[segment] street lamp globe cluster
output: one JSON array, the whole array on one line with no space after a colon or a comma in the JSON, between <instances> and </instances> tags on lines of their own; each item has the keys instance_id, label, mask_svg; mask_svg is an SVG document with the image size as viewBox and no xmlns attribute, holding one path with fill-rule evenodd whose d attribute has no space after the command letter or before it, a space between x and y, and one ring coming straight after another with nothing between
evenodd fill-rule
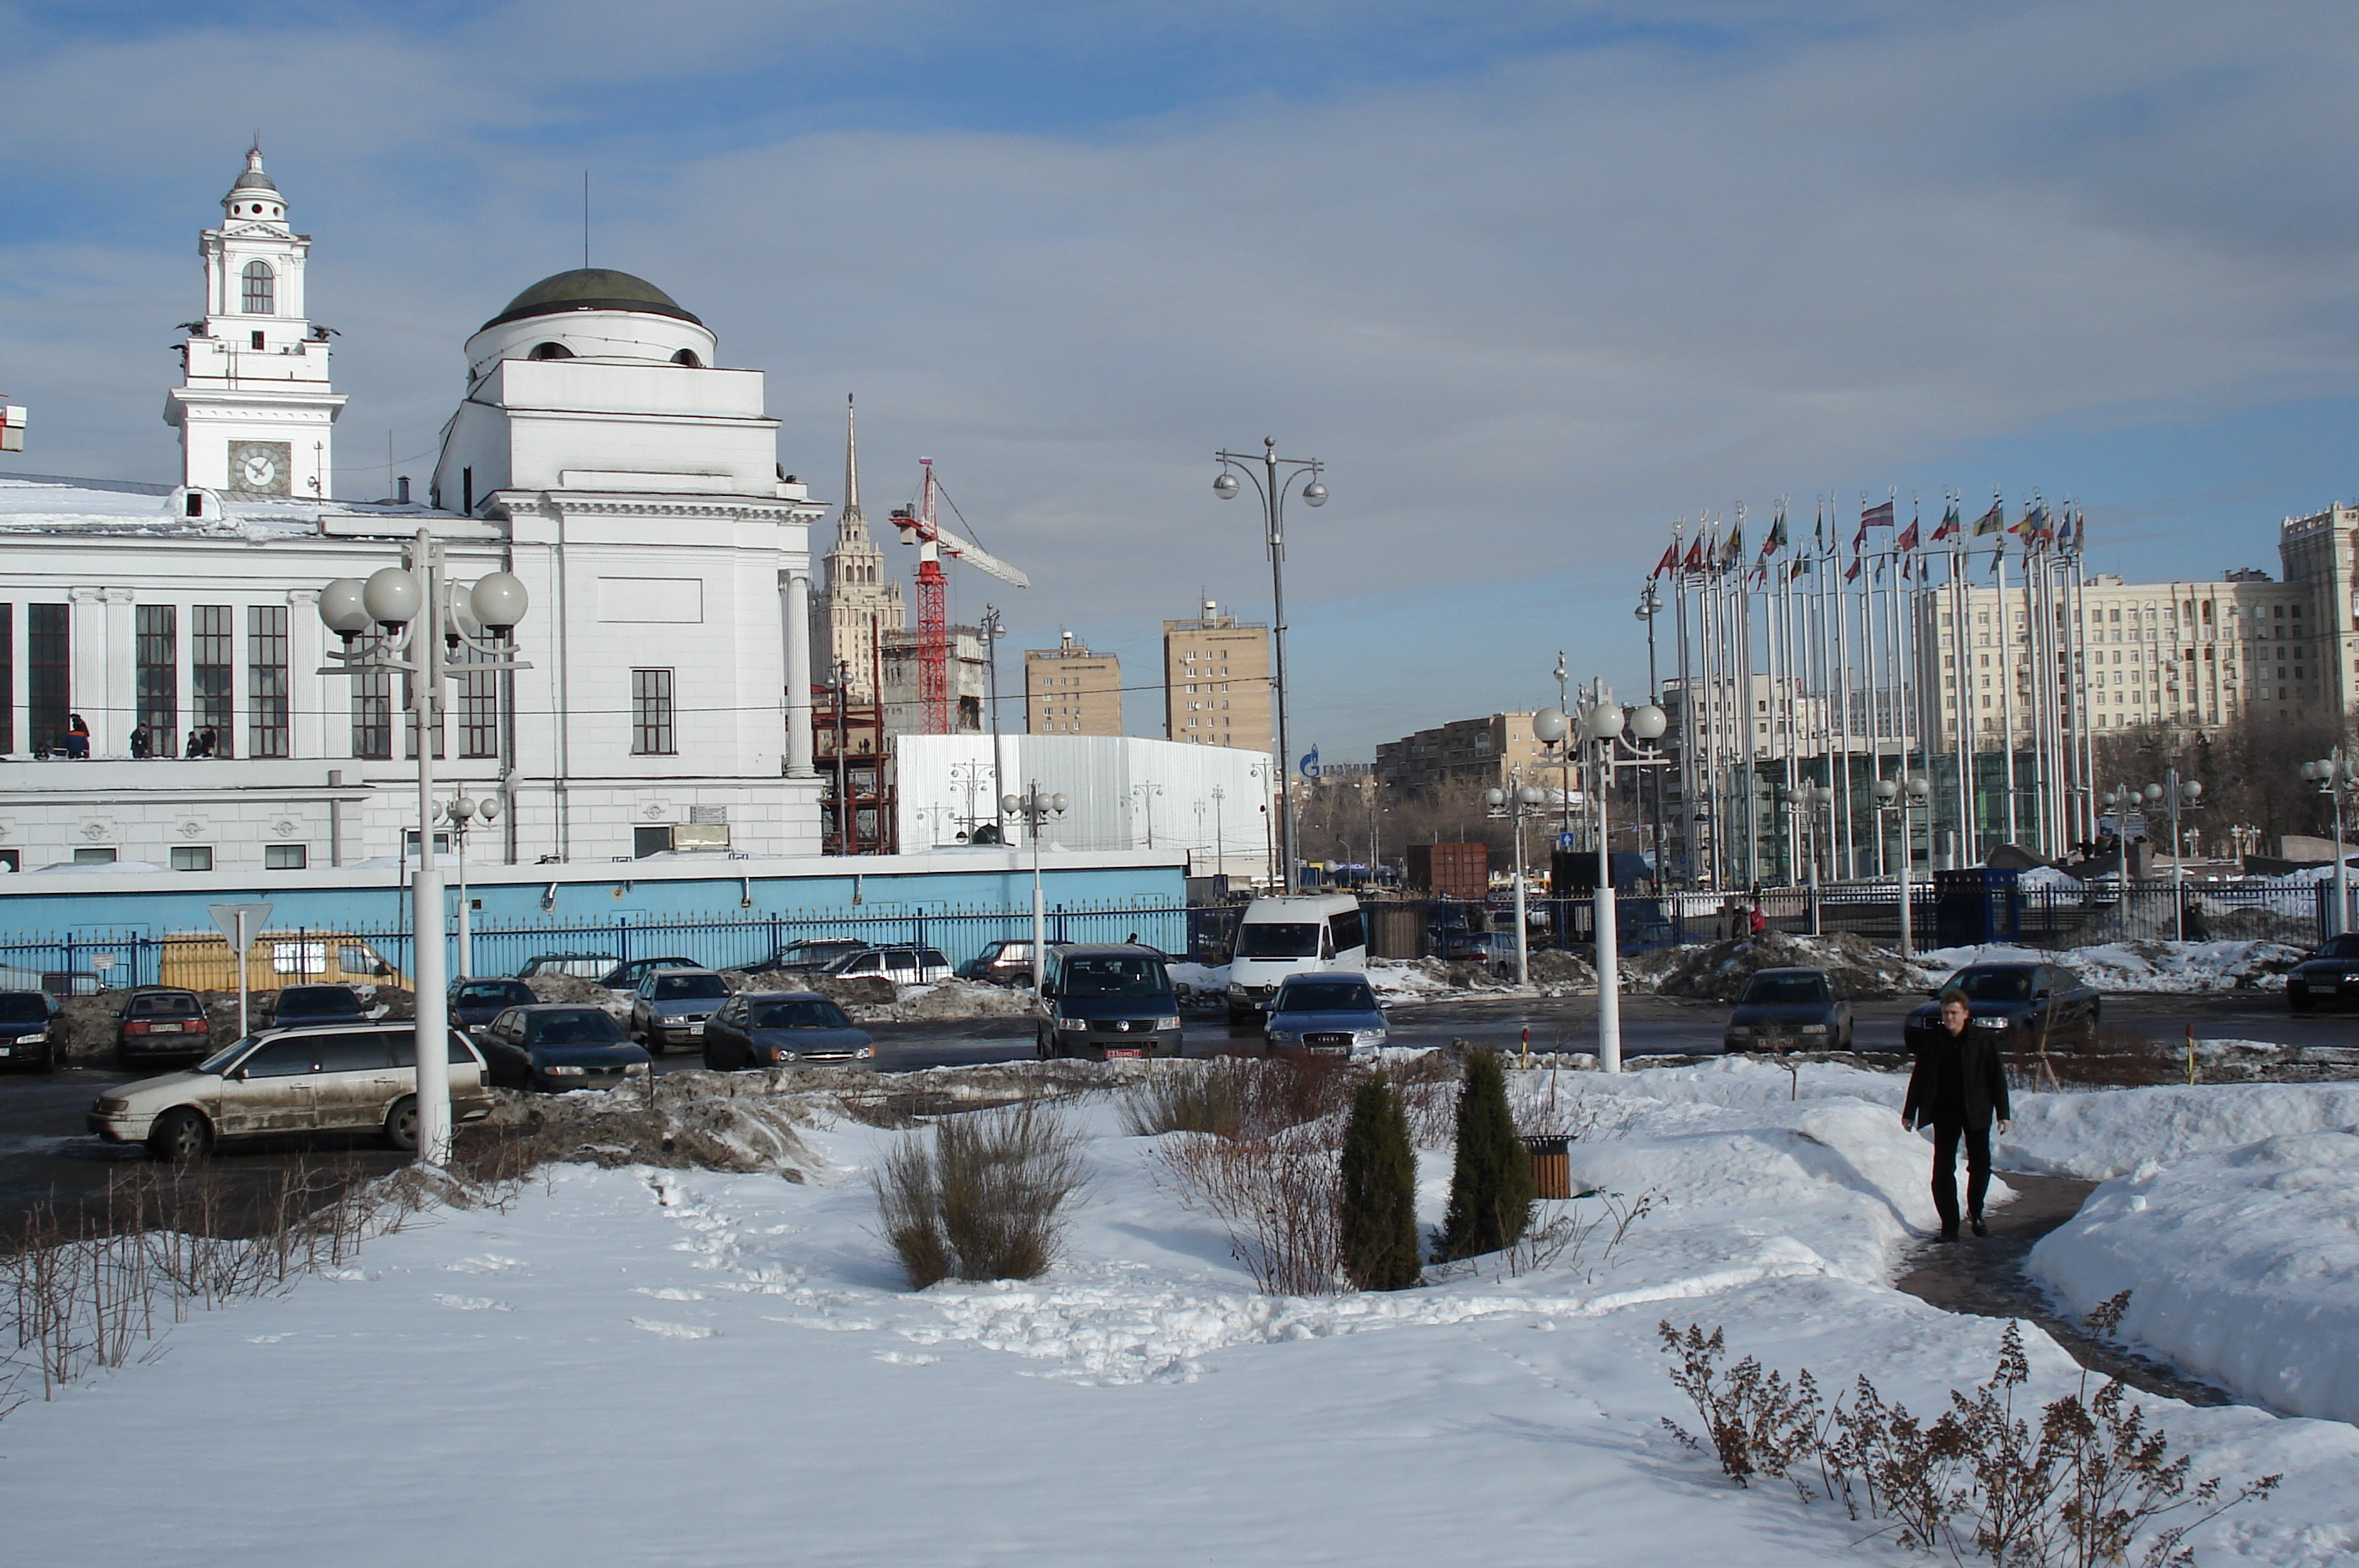
<instances>
[{"instance_id":1,"label":"street lamp globe cluster","mask_svg":"<svg viewBox=\"0 0 2359 1568\"><path fill-rule=\"evenodd\" d=\"M1274 438L1266 438L1261 453L1215 452L1222 468L1212 485L1215 495L1225 501L1238 497L1244 486L1240 473L1253 484L1263 502L1266 548L1273 572L1272 637L1282 891L1295 890L1297 835L1289 744L1289 718L1283 577L1285 503L1289 494L1299 494L1304 504L1317 508L1328 500L1328 491L1319 478L1324 465L1318 460L1277 459Z\"/></svg>"},{"instance_id":2,"label":"street lamp globe cluster","mask_svg":"<svg viewBox=\"0 0 2359 1568\"><path fill-rule=\"evenodd\" d=\"M417 1149L420 1163L440 1165L449 1160L451 1128L449 1087L445 889L432 848L437 816L446 816L460 835L477 815L490 821L498 814L495 802L462 800L440 809L434 798L432 725L462 649L468 651L467 672L529 669L516 656L510 635L528 612L529 597L523 583L506 571L491 572L463 592L451 581L442 545L422 528L406 550L403 565L381 568L364 581L339 578L321 588L318 606L321 622L342 640L322 674L401 674L408 680L419 779L418 858L412 884ZM468 965L471 937L462 898L461 963ZM355 640L375 627L383 641L355 648Z\"/></svg>"},{"instance_id":3,"label":"street lamp globe cluster","mask_svg":"<svg viewBox=\"0 0 2359 1568\"><path fill-rule=\"evenodd\" d=\"M1921 775L1909 775L1905 781L1880 778L1874 782L1873 790L1878 811L1897 811L1899 814L1899 849L1897 871L1897 898L1899 920L1899 953L1904 961L1913 957L1912 908L1910 884L1913 853L1911 813L1930 805L1930 782Z\"/></svg>"},{"instance_id":4,"label":"street lamp globe cluster","mask_svg":"<svg viewBox=\"0 0 2359 1568\"><path fill-rule=\"evenodd\" d=\"M1045 791L1036 779L1025 794L1006 793L999 802L1004 818L1022 820L1032 852L1032 918L1029 958L1032 985L1035 995L1038 995L1045 967L1045 910L1041 860L1041 845L1046 822L1065 813L1071 803L1066 794Z\"/></svg>"},{"instance_id":5,"label":"street lamp globe cluster","mask_svg":"<svg viewBox=\"0 0 2359 1568\"><path fill-rule=\"evenodd\" d=\"M2160 807L2170 820L2172 833L2173 879L2176 886L2174 929L2177 940L2185 940L2186 896L2184 883L2184 859L2180 844L2181 813L2199 807L2205 789L2199 780L2182 780L2175 768L2167 769L2163 782L2151 782L2141 788L2124 783L2100 796L2100 804L2117 811L2137 806Z\"/></svg>"},{"instance_id":6,"label":"street lamp globe cluster","mask_svg":"<svg viewBox=\"0 0 2359 1568\"><path fill-rule=\"evenodd\" d=\"M1529 939L1526 879L1524 823L1528 813L1547 800L1543 789L1522 783L1519 768L1511 775L1511 786L1508 789L1490 789L1484 796L1491 816L1510 819L1514 842L1513 861L1514 912L1516 926L1516 983L1520 985L1529 984Z\"/></svg>"},{"instance_id":7,"label":"street lamp globe cluster","mask_svg":"<svg viewBox=\"0 0 2359 1568\"><path fill-rule=\"evenodd\" d=\"M2333 908L2326 934L2340 934L2350 929L2350 888L2344 817L2346 794L2359 783L2359 761L2337 745L2328 757L2304 763L2299 769L2300 779L2332 800L2335 842Z\"/></svg>"}]
</instances>

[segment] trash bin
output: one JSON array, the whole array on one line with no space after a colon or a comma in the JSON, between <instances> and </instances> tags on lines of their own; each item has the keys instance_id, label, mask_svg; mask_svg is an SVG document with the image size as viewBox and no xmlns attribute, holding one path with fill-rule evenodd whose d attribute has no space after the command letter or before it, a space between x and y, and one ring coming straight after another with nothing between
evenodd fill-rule
<instances>
[{"instance_id":1,"label":"trash bin","mask_svg":"<svg viewBox=\"0 0 2359 1568\"><path fill-rule=\"evenodd\" d=\"M1530 1164L1535 1199L1570 1199L1571 1195L1569 1152L1570 1138L1563 1136L1534 1136L1522 1138Z\"/></svg>"}]
</instances>

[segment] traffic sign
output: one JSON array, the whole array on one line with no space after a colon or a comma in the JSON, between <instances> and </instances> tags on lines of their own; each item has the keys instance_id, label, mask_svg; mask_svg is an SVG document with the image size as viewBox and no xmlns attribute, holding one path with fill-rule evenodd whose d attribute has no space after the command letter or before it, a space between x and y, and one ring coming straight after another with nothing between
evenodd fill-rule
<instances>
[{"instance_id":1,"label":"traffic sign","mask_svg":"<svg viewBox=\"0 0 2359 1568\"><path fill-rule=\"evenodd\" d=\"M1576 834L1571 832L1560 832L1557 836L1557 848L1561 851L1569 852L1575 851L1580 847Z\"/></svg>"},{"instance_id":2,"label":"traffic sign","mask_svg":"<svg viewBox=\"0 0 2359 1568\"><path fill-rule=\"evenodd\" d=\"M243 949L253 934L257 934L274 908L268 901L210 905L209 912L216 926L229 942Z\"/></svg>"}]
</instances>

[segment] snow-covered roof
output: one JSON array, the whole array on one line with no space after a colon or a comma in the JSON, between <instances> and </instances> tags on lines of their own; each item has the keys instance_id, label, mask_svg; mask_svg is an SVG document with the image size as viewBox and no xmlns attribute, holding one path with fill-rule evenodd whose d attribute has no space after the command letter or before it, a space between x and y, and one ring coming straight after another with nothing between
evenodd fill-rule
<instances>
[{"instance_id":1,"label":"snow-covered roof","mask_svg":"<svg viewBox=\"0 0 2359 1568\"><path fill-rule=\"evenodd\" d=\"M322 518L456 517L421 504L365 504L212 493L222 515L199 518L185 517L175 498L184 492L167 485L0 473L0 533L27 533L266 539L320 534Z\"/></svg>"}]
</instances>

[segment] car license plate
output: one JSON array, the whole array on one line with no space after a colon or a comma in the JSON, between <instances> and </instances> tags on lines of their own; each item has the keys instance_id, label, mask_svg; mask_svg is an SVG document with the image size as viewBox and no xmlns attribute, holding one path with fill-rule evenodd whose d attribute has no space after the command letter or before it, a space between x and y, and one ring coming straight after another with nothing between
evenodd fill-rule
<instances>
[{"instance_id":1,"label":"car license plate","mask_svg":"<svg viewBox=\"0 0 2359 1568\"><path fill-rule=\"evenodd\" d=\"M9 1046L0 1045L0 1057L7 1057L11 1055L13 1048Z\"/></svg>"},{"instance_id":2,"label":"car license plate","mask_svg":"<svg viewBox=\"0 0 2359 1568\"><path fill-rule=\"evenodd\" d=\"M176 1023L157 1023L149 1026L149 1032L153 1034L177 1034L184 1032L182 1025Z\"/></svg>"},{"instance_id":3,"label":"car license plate","mask_svg":"<svg viewBox=\"0 0 2359 1568\"><path fill-rule=\"evenodd\" d=\"M688 1027L688 1031L692 1035L701 1035L705 1030L705 1024L701 1022L691 1022Z\"/></svg>"},{"instance_id":4,"label":"car license plate","mask_svg":"<svg viewBox=\"0 0 2359 1568\"><path fill-rule=\"evenodd\" d=\"M1143 1053L1139 1048L1108 1047L1103 1055L1108 1059L1137 1059L1142 1057Z\"/></svg>"}]
</instances>

